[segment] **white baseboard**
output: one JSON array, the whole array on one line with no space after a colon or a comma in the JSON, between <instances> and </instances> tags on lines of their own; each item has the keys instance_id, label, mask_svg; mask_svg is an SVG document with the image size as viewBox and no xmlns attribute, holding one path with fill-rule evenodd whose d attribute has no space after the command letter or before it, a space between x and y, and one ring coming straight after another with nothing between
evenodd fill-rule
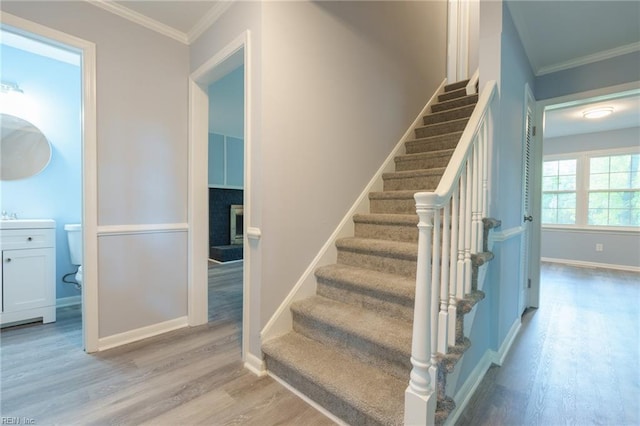
<instances>
[{"instance_id":1,"label":"white baseboard","mask_svg":"<svg viewBox=\"0 0 640 426\"><path fill-rule=\"evenodd\" d=\"M446 426L455 424L466 406L467 405L482 381L486 373L492 364L495 356L495 351L487 350L458 392L456 394L454 398L455 403L455 407L446 420L445 425Z\"/></svg>"},{"instance_id":2,"label":"white baseboard","mask_svg":"<svg viewBox=\"0 0 640 426\"><path fill-rule=\"evenodd\" d=\"M98 339L98 351L105 350L148 338L161 334L183 328L188 326L188 317L184 316L175 319L129 331Z\"/></svg>"},{"instance_id":3,"label":"white baseboard","mask_svg":"<svg viewBox=\"0 0 640 426\"><path fill-rule=\"evenodd\" d=\"M494 364L501 366L510 350L514 341L517 336L521 326L520 318L517 318L512 325L501 345L498 351L487 350L482 357L454 397L455 407L445 422L445 426L454 425L479 386L489 368Z\"/></svg>"},{"instance_id":4,"label":"white baseboard","mask_svg":"<svg viewBox=\"0 0 640 426\"><path fill-rule=\"evenodd\" d=\"M290 385L288 383L271 372L268 372L268 375L287 389L294 394L303 400L329 419L336 424L340 426L350 426L342 420L337 417L326 409Z\"/></svg>"},{"instance_id":5,"label":"white baseboard","mask_svg":"<svg viewBox=\"0 0 640 426\"><path fill-rule=\"evenodd\" d=\"M267 373L266 366L264 360L250 353L246 353L244 366L250 371L254 374L259 377L265 376Z\"/></svg>"},{"instance_id":6,"label":"white baseboard","mask_svg":"<svg viewBox=\"0 0 640 426\"><path fill-rule=\"evenodd\" d=\"M78 296L72 296L61 298L56 299L56 308L60 308L64 307L80 305L82 303L82 299L80 295L76 295Z\"/></svg>"},{"instance_id":7,"label":"white baseboard","mask_svg":"<svg viewBox=\"0 0 640 426\"><path fill-rule=\"evenodd\" d=\"M640 272L640 267L636 266L613 264L592 262L566 259L552 258L542 257L541 260L543 262L556 263L579 267L588 268L598 268L618 270L634 272Z\"/></svg>"}]
</instances>

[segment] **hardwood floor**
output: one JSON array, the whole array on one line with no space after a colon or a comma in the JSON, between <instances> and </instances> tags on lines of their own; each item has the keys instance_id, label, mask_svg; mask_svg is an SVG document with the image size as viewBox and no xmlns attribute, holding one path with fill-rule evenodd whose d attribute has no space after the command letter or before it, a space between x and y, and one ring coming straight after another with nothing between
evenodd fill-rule
<instances>
[{"instance_id":1,"label":"hardwood floor","mask_svg":"<svg viewBox=\"0 0 640 426\"><path fill-rule=\"evenodd\" d=\"M0 413L3 425L9 417L19 417L20 424L103 425L299 425L330 425L331 421L269 377L258 378L244 368L241 361L242 263L210 268L210 324L180 330L96 354L86 355L81 348L81 324L79 307L59 308L56 323L27 325L3 329L0 335Z\"/></svg>"},{"instance_id":2,"label":"hardwood floor","mask_svg":"<svg viewBox=\"0 0 640 426\"><path fill-rule=\"evenodd\" d=\"M502 367L492 366L469 404L458 420L457 425L617 425L640 425L640 341L639 336L640 316L640 274L600 269L586 269L542 263L540 308L529 310L523 315L521 330Z\"/></svg>"}]
</instances>

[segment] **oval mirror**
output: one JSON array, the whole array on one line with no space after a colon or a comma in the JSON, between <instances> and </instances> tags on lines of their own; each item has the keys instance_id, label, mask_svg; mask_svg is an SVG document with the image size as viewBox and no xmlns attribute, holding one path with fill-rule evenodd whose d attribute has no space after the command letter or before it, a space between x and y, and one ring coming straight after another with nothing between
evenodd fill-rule
<instances>
[{"instance_id":1,"label":"oval mirror","mask_svg":"<svg viewBox=\"0 0 640 426\"><path fill-rule=\"evenodd\" d=\"M38 174L49 164L52 150L49 141L39 129L29 122L18 117L6 114L0 114L1 135L0 140L0 180L14 180L26 178Z\"/></svg>"}]
</instances>

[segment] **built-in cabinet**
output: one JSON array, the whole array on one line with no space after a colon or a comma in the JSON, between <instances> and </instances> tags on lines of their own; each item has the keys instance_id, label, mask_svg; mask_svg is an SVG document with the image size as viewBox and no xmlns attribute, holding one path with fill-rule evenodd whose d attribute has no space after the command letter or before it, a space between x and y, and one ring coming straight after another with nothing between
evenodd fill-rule
<instances>
[{"instance_id":1,"label":"built-in cabinet","mask_svg":"<svg viewBox=\"0 0 640 426\"><path fill-rule=\"evenodd\" d=\"M0 229L0 245L2 252L2 261L0 273L2 280L2 286L0 296L0 302L2 309L0 320L1 325L32 320L37 321L41 319L45 323L52 322L56 319L55 278L55 222L51 220L42 220L38 221L18 221L9 224L12 229Z\"/></svg>"},{"instance_id":2,"label":"built-in cabinet","mask_svg":"<svg viewBox=\"0 0 640 426\"><path fill-rule=\"evenodd\" d=\"M243 189L244 183L244 140L239 138L224 135L215 133L209 133L209 187L214 188L237 189Z\"/></svg>"}]
</instances>

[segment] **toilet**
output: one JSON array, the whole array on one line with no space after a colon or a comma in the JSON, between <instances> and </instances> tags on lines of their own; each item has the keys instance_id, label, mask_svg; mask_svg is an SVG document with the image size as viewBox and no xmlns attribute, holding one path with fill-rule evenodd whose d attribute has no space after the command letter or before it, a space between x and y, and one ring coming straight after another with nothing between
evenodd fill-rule
<instances>
[{"instance_id":1,"label":"toilet","mask_svg":"<svg viewBox=\"0 0 640 426\"><path fill-rule=\"evenodd\" d=\"M76 282L80 285L82 285L83 276L82 267L82 257L83 253L82 238L82 224L65 224L64 229L67 233L67 239L69 248L71 263L79 267L75 277Z\"/></svg>"}]
</instances>

